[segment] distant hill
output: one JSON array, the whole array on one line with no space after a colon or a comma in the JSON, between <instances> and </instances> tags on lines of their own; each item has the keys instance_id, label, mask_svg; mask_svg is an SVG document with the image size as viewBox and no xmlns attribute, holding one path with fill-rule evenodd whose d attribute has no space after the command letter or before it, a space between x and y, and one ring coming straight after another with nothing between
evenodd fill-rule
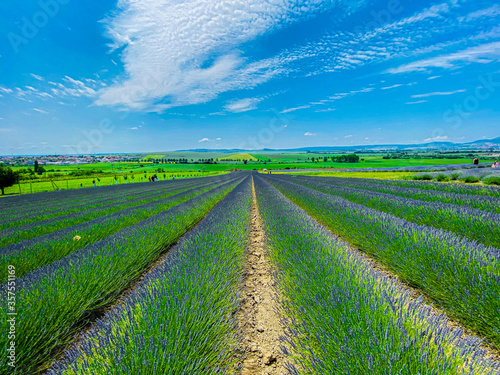
<instances>
[{"instance_id":1,"label":"distant hill","mask_svg":"<svg viewBox=\"0 0 500 375\"><path fill-rule=\"evenodd\" d=\"M341 152L354 151L399 151L422 150L475 150L500 149L500 136L493 139L485 139L464 143L440 142L432 142L420 144L395 144L373 145L336 146L323 146L307 147L284 149L274 149L266 148L258 150L226 149L206 149L178 150L184 152L210 152L233 153L264 152L332 152L337 151Z\"/></svg>"},{"instance_id":2,"label":"distant hill","mask_svg":"<svg viewBox=\"0 0 500 375\"><path fill-rule=\"evenodd\" d=\"M217 160L242 160L257 161L258 159L251 155L247 153L240 153L236 154L233 154L223 157L218 158Z\"/></svg>"}]
</instances>

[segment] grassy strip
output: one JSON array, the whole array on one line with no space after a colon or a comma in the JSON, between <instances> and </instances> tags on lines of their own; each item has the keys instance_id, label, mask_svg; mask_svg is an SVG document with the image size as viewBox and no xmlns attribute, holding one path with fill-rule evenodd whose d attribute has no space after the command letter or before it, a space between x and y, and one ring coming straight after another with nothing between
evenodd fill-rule
<instances>
[{"instance_id":1,"label":"grassy strip","mask_svg":"<svg viewBox=\"0 0 500 375\"><path fill-rule=\"evenodd\" d=\"M459 330L453 332L446 326L447 320L443 315L435 316L420 300L412 301L407 290L398 283L379 273L367 264L366 260L352 252L347 245L334 237L316 223L303 211L289 201L274 188L262 181L256 182L259 207L266 231L266 244L273 263L277 266L279 288L282 293L282 302L289 325L286 341L291 349L288 353L293 362L287 365L291 374L463 374L462 369L478 374L493 373L493 365L498 369L498 364L491 364L483 358L484 353L475 346L458 338L464 333Z\"/></svg>"},{"instance_id":2,"label":"grassy strip","mask_svg":"<svg viewBox=\"0 0 500 375\"><path fill-rule=\"evenodd\" d=\"M74 335L86 322L92 312L104 306L117 297L121 291L130 286L161 253L200 220L224 197L233 189L238 182L226 184L192 199L165 212L143 221L95 244L89 246L17 280L16 302L18 309L16 320L16 369L19 373L30 374L44 369L53 358L60 352L64 345L72 341ZM0 340L0 347L7 347L9 341L7 335L1 335ZM8 368L2 367L0 374L6 374L10 372ZM2 287L5 294L6 283Z\"/></svg>"},{"instance_id":3,"label":"grassy strip","mask_svg":"<svg viewBox=\"0 0 500 375\"><path fill-rule=\"evenodd\" d=\"M170 252L165 262L151 272L141 284L120 306L112 310L87 333L80 345L75 345L66 353L65 360L54 365L47 374L90 374L113 373L113 369L119 369L119 373L146 374L221 374L233 369L235 364L237 344L236 328L232 317L239 305L238 291L242 276L242 265L249 232L249 218L251 199L249 178L233 190L211 213Z\"/></svg>"},{"instance_id":4,"label":"grassy strip","mask_svg":"<svg viewBox=\"0 0 500 375\"><path fill-rule=\"evenodd\" d=\"M8 264L16 267L16 276L20 277L42 266L49 264L66 256L81 248L97 242L141 221L165 211L214 188L219 185L210 185L191 189L179 194L144 205L119 212L103 218L96 219L78 226L64 229L48 236L48 240L42 241L28 241L32 246L23 246L16 245L2 249L8 251L0 251L0 269L7 269ZM6 281L8 274L0 275L0 283ZM79 236L79 240L74 240L75 236Z\"/></svg>"},{"instance_id":5,"label":"grassy strip","mask_svg":"<svg viewBox=\"0 0 500 375\"><path fill-rule=\"evenodd\" d=\"M393 186L389 180L386 184L376 184L361 182L357 179L330 178L300 177L295 180L309 180L332 185L339 186L348 187L382 193L430 202L446 203L483 210L494 213L500 214L500 203L498 199L494 197L451 193L438 190L424 190L416 188Z\"/></svg>"},{"instance_id":6,"label":"grassy strip","mask_svg":"<svg viewBox=\"0 0 500 375\"><path fill-rule=\"evenodd\" d=\"M156 165L149 168L148 172L129 171L129 173L119 170L109 171L106 173L88 177L71 176L67 175L52 178L61 191L74 190L79 190L81 183L85 189L93 186L92 181L99 179L101 180L101 186L104 187L115 185L115 174L119 185L128 185L141 183L145 174L147 174L146 179L156 174L163 182L164 178L162 174L166 174L166 181L171 180L175 176L176 179L181 179L204 178L209 176L225 174L227 171L209 171L200 173L194 172L169 171L159 172L154 170L159 167ZM15 185L5 189L5 194L17 194L21 191L22 195L28 195L32 192L38 194L54 191L54 187L49 178L45 177L34 180L21 180L20 185ZM93 164L89 164L90 168L100 169L103 167ZM124 178L127 174L127 184ZM135 177L135 182L131 182L133 177ZM198 167L189 166L194 169Z\"/></svg>"},{"instance_id":7,"label":"grassy strip","mask_svg":"<svg viewBox=\"0 0 500 375\"><path fill-rule=\"evenodd\" d=\"M66 216L54 218L39 222L28 224L18 228L11 228L10 230L1 232L3 237L0 240L0 247L6 246L17 243L17 242L34 238L65 228L87 222L91 220L118 212L125 209L138 206L157 200L163 199L187 190L191 185L178 185L175 191L169 191L150 197L144 199L140 197L131 201L120 202L110 205L80 212L76 212ZM194 186L202 186L202 183L199 183Z\"/></svg>"},{"instance_id":8,"label":"grassy strip","mask_svg":"<svg viewBox=\"0 0 500 375\"><path fill-rule=\"evenodd\" d=\"M374 256L400 276L406 282L417 287L446 310L450 315L487 339L500 350L500 251L434 228L418 225L378 211L329 195L275 178L267 178L287 197L321 222L331 230L355 246Z\"/></svg>"},{"instance_id":9,"label":"grassy strip","mask_svg":"<svg viewBox=\"0 0 500 375\"><path fill-rule=\"evenodd\" d=\"M424 202L409 198L395 197L393 195L339 186L324 184L311 180L306 179L298 181L297 179L288 179L288 181L295 182L300 184L331 195L339 196L353 202L381 211L385 212L415 223L443 229L482 243L485 245L500 248L500 215L475 209L434 202Z\"/></svg>"}]
</instances>

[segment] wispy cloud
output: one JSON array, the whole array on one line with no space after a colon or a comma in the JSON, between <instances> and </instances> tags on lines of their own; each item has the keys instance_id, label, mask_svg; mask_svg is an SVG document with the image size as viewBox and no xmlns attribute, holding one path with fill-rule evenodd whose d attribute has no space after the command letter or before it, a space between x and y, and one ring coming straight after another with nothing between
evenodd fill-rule
<instances>
[{"instance_id":1,"label":"wispy cloud","mask_svg":"<svg viewBox=\"0 0 500 375\"><path fill-rule=\"evenodd\" d=\"M448 136L439 136L432 138L428 138L423 141L425 142L430 142L443 141L448 139Z\"/></svg>"},{"instance_id":2,"label":"wispy cloud","mask_svg":"<svg viewBox=\"0 0 500 375\"><path fill-rule=\"evenodd\" d=\"M410 105L424 103L429 102L426 100L421 100L419 101L407 102L404 104L408 104Z\"/></svg>"},{"instance_id":3,"label":"wispy cloud","mask_svg":"<svg viewBox=\"0 0 500 375\"><path fill-rule=\"evenodd\" d=\"M35 111L43 114L48 114L50 113L46 111L41 109L36 108L32 108L34 112Z\"/></svg>"},{"instance_id":4,"label":"wispy cloud","mask_svg":"<svg viewBox=\"0 0 500 375\"><path fill-rule=\"evenodd\" d=\"M315 110L315 112L320 113L325 112L329 112L336 111L336 109L334 108L325 108L327 109L323 109Z\"/></svg>"},{"instance_id":5,"label":"wispy cloud","mask_svg":"<svg viewBox=\"0 0 500 375\"><path fill-rule=\"evenodd\" d=\"M498 59L500 56L500 42L492 42L473 47L468 48L464 50L446 55L442 55L427 59L417 61L387 70L387 73L397 74L418 71L426 71L432 68L440 68L447 69L456 68L458 64L479 63L487 63L492 61L492 59Z\"/></svg>"},{"instance_id":6,"label":"wispy cloud","mask_svg":"<svg viewBox=\"0 0 500 375\"><path fill-rule=\"evenodd\" d=\"M380 88L383 90L387 90L395 88L402 86L404 85L401 84L396 84L391 86L385 87Z\"/></svg>"},{"instance_id":7,"label":"wispy cloud","mask_svg":"<svg viewBox=\"0 0 500 375\"><path fill-rule=\"evenodd\" d=\"M302 106L301 106L285 109L280 112L282 114L293 112L298 110L310 108L310 105L304 105Z\"/></svg>"},{"instance_id":8,"label":"wispy cloud","mask_svg":"<svg viewBox=\"0 0 500 375\"><path fill-rule=\"evenodd\" d=\"M34 74L30 74L31 76L37 80L42 81L44 81L44 78L38 75Z\"/></svg>"},{"instance_id":9,"label":"wispy cloud","mask_svg":"<svg viewBox=\"0 0 500 375\"><path fill-rule=\"evenodd\" d=\"M263 100L260 98L247 98L243 99L237 100L227 104L224 108L227 111L235 113L239 113L248 111L253 110L257 108L257 104Z\"/></svg>"},{"instance_id":10,"label":"wispy cloud","mask_svg":"<svg viewBox=\"0 0 500 375\"><path fill-rule=\"evenodd\" d=\"M204 138L203 138L197 141L200 143L207 142L211 142L220 141L221 139L220 137L213 139L211 139L206 137Z\"/></svg>"},{"instance_id":11,"label":"wispy cloud","mask_svg":"<svg viewBox=\"0 0 500 375\"><path fill-rule=\"evenodd\" d=\"M318 133L307 132L303 134L305 135L303 136L316 136L317 134Z\"/></svg>"},{"instance_id":12,"label":"wispy cloud","mask_svg":"<svg viewBox=\"0 0 500 375\"><path fill-rule=\"evenodd\" d=\"M411 95L411 98L422 98L434 96L443 96L452 95L458 93L462 93L466 91L465 89L461 89L459 90L444 92L434 92L423 94L421 94Z\"/></svg>"},{"instance_id":13,"label":"wispy cloud","mask_svg":"<svg viewBox=\"0 0 500 375\"><path fill-rule=\"evenodd\" d=\"M204 103L216 98L220 93L238 89L252 88L286 71L284 64L287 56L276 56L250 62L243 58L237 47L271 30L309 17L321 11L337 6L335 2L310 1L297 3L293 2L249 0L244 2L209 0L197 3L196 7L190 2L167 2L156 0L122 2L114 17L106 20L107 35L111 40L111 49L123 48L122 58L126 74L125 78L100 91L96 103L100 105L119 105L138 110L160 112L175 106ZM345 8L355 8L360 5L342 0ZM209 56L214 58L207 64Z\"/></svg>"}]
</instances>

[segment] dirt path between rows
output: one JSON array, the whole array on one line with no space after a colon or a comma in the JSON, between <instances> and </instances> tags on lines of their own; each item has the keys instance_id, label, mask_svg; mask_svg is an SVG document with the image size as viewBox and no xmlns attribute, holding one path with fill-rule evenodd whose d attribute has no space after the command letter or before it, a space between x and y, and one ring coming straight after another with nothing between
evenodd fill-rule
<instances>
[{"instance_id":1,"label":"dirt path between rows","mask_svg":"<svg viewBox=\"0 0 500 375\"><path fill-rule=\"evenodd\" d=\"M273 298L274 288L274 281L271 264L264 248L264 232L258 208L253 180L252 181L252 197L250 237L246 255L242 296L243 300L242 308L237 317L243 334L243 343L239 346L242 354L242 359L239 365L240 369L239 375L278 375L285 374L284 359L281 353L279 337L284 334L284 329L281 324L279 315L277 311L277 301Z\"/></svg>"}]
</instances>

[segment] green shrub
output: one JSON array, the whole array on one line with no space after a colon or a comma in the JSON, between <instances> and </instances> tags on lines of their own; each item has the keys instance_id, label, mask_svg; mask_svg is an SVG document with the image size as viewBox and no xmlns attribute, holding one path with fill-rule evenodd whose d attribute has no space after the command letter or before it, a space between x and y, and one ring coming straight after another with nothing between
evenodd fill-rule
<instances>
[{"instance_id":1,"label":"green shrub","mask_svg":"<svg viewBox=\"0 0 500 375\"><path fill-rule=\"evenodd\" d=\"M466 183L476 183L480 181L481 180L477 177L472 176L468 176L462 179L461 180Z\"/></svg>"},{"instance_id":2,"label":"green shrub","mask_svg":"<svg viewBox=\"0 0 500 375\"><path fill-rule=\"evenodd\" d=\"M500 177L491 177L484 179L483 182L488 185L500 185Z\"/></svg>"},{"instance_id":3,"label":"green shrub","mask_svg":"<svg viewBox=\"0 0 500 375\"><path fill-rule=\"evenodd\" d=\"M457 180L460 175L460 173L453 173L451 176L451 180Z\"/></svg>"},{"instance_id":4,"label":"green shrub","mask_svg":"<svg viewBox=\"0 0 500 375\"><path fill-rule=\"evenodd\" d=\"M413 176L413 179L416 180L424 180L429 181L433 179L431 175L427 174L423 174L425 175L419 175Z\"/></svg>"},{"instance_id":5,"label":"green shrub","mask_svg":"<svg viewBox=\"0 0 500 375\"><path fill-rule=\"evenodd\" d=\"M436 181L441 182L445 182L450 181L450 177L446 175L442 174L439 174L435 179Z\"/></svg>"}]
</instances>

